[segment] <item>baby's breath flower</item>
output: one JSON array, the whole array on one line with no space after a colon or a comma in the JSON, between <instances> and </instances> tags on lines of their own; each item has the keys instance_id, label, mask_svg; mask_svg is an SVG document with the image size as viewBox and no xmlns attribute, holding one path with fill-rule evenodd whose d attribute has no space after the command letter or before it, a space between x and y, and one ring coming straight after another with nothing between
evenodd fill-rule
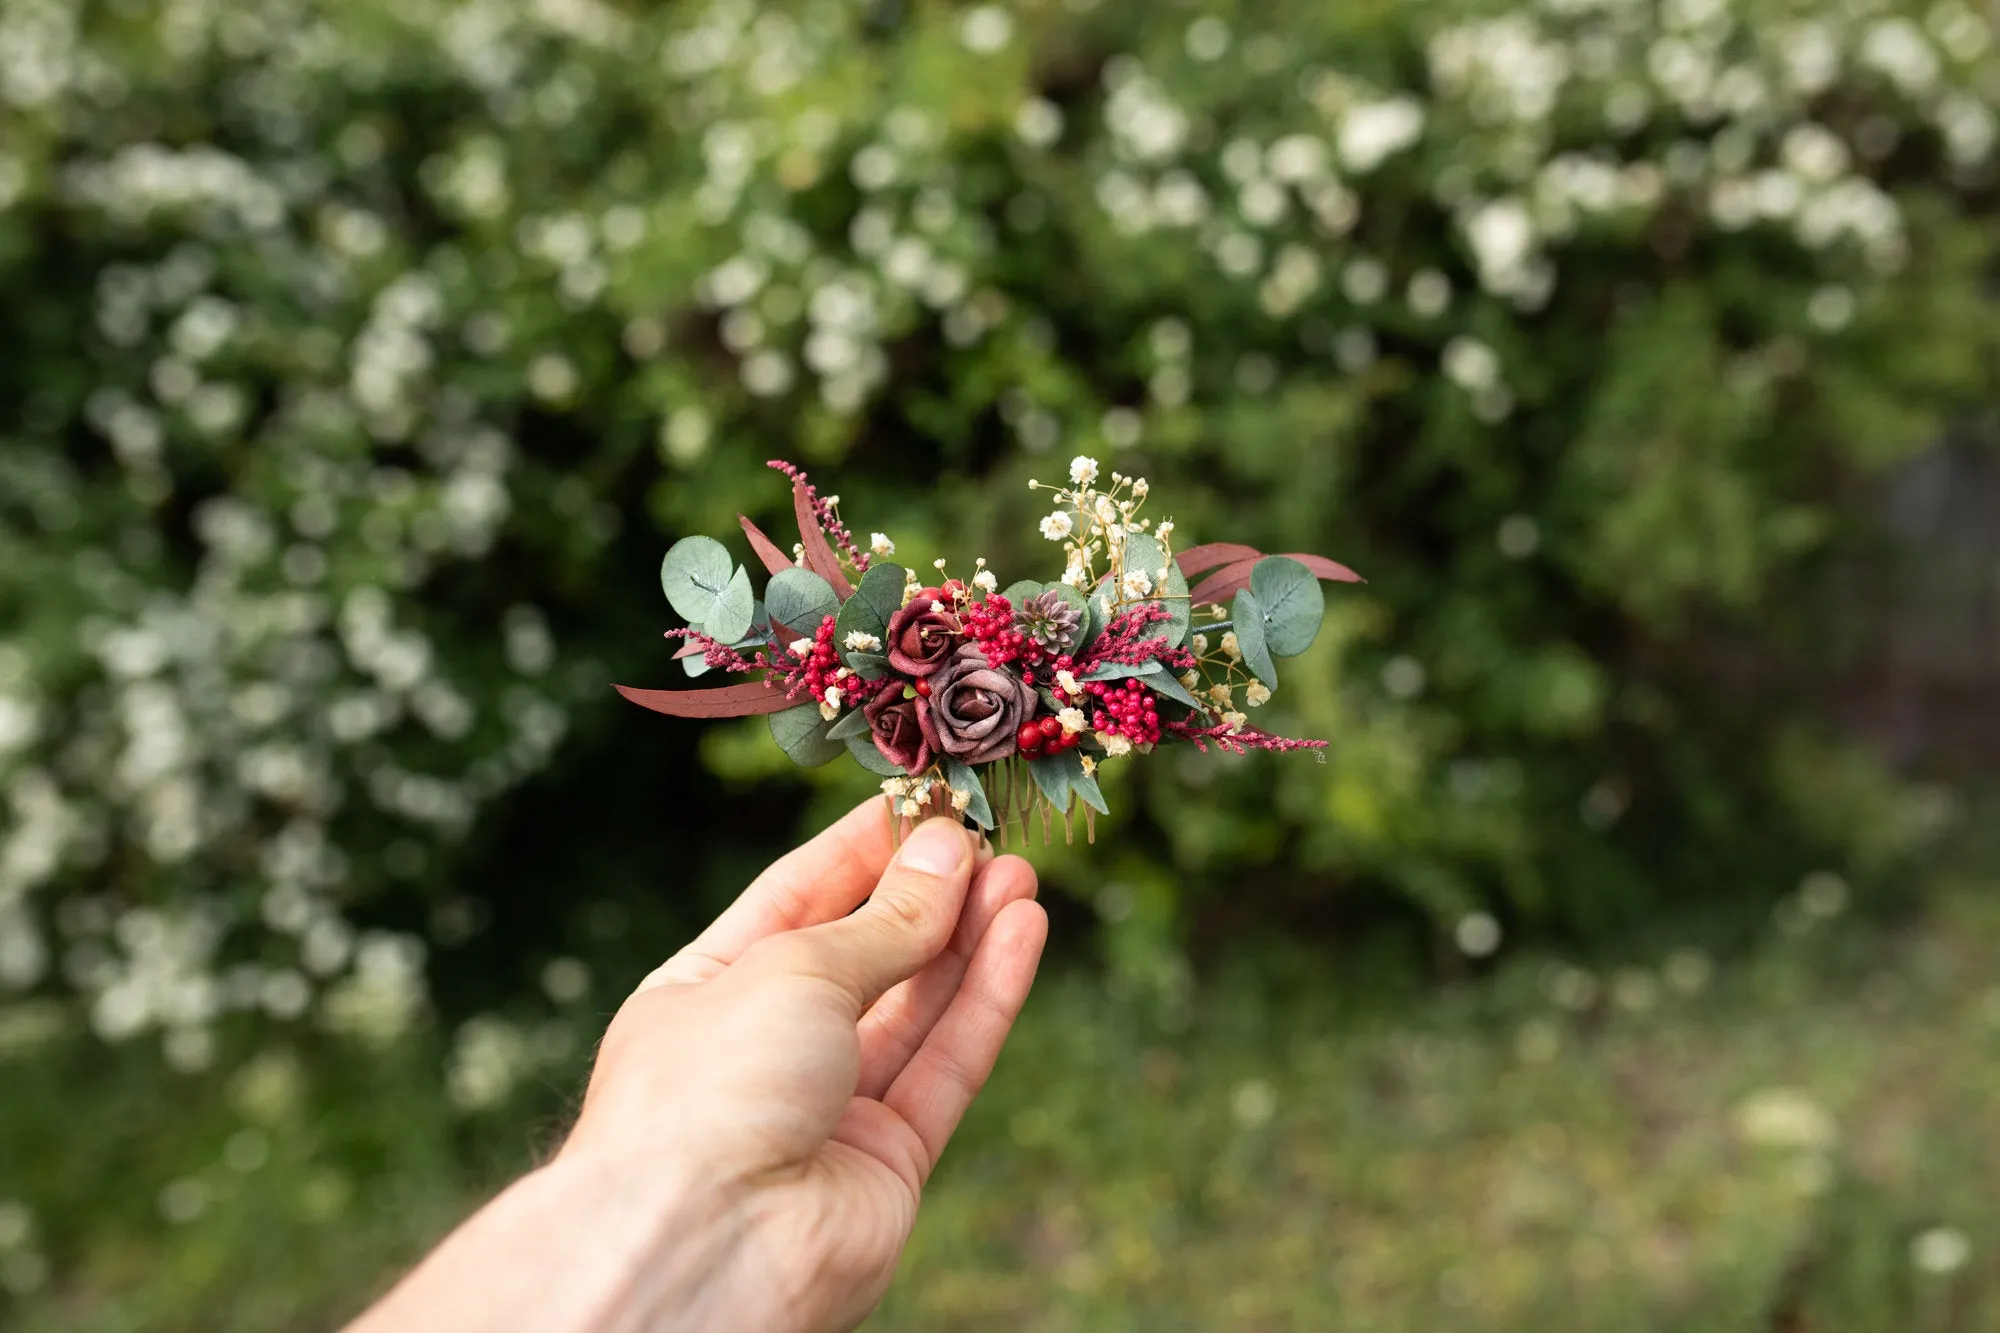
<instances>
[{"instance_id":1,"label":"baby's breath flower","mask_svg":"<svg viewBox=\"0 0 2000 1333\"><path fill-rule=\"evenodd\" d=\"M922 807L916 799L904 799L899 808L902 815L911 818L918 816L921 811Z\"/></svg>"},{"instance_id":2,"label":"baby's breath flower","mask_svg":"<svg viewBox=\"0 0 2000 1333\"><path fill-rule=\"evenodd\" d=\"M970 790L962 790L954 789L951 796L951 805L955 811L963 812L969 805L971 798Z\"/></svg>"},{"instance_id":3,"label":"baby's breath flower","mask_svg":"<svg viewBox=\"0 0 2000 1333\"><path fill-rule=\"evenodd\" d=\"M1270 700L1271 694L1270 689L1260 681L1253 680L1246 686L1245 697L1246 703L1251 707L1259 707Z\"/></svg>"},{"instance_id":4,"label":"baby's breath flower","mask_svg":"<svg viewBox=\"0 0 2000 1333\"><path fill-rule=\"evenodd\" d=\"M1121 592L1129 599L1142 599L1151 593L1153 586L1152 579L1142 570L1131 570L1125 573L1121 581Z\"/></svg>"},{"instance_id":5,"label":"baby's breath flower","mask_svg":"<svg viewBox=\"0 0 2000 1333\"><path fill-rule=\"evenodd\" d=\"M974 577L972 581L973 585L989 595L997 591L998 586L997 577L989 570L980 570Z\"/></svg>"},{"instance_id":6,"label":"baby's breath flower","mask_svg":"<svg viewBox=\"0 0 2000 1333\"><path fill-rule=\"evenodd\" d=\"M895 544L885 533L877 532L871 534L870 543L871 552L878 557L888 557L895 553Z\"/></svg>"},{"instance_id":7,"label":"baby's breath flower","mask_svg":"<svg viewBox=\"0 0 2000 1333\"><path fill-rule=\"evenodd\" d=\"M1132 742L1125 736L1099 732L1096 737L1108 756L1115 757L1129 754L1132 750Z\"/></svg>"},{"instance_id":8,"label":"baby's breath flower","mask_svg":"<svg viewBox=\"0 0 2000 1333\"><path fill-rule=\"evenodd\" d=\"M1058 511L1042 518L1039 528L1042 536L1051 541L1060 541L1070 536L1074 529L1069 513Z\"/></svg>"},{"instance_id":9,"label":"baby's breath flower","mask_svg":"<svg viewBox=\"0 0 2000 1333\"><path fill-rule=\"evenodd\" d=\"M1232 630L1224 633L1222 640L1222 647L1224 652L1231 661L1241 660L1241 650L1236 633Z\"/></svg>"},{"instance_id":10,"label":"baby's breath flower","mask_svg":"<svg viewBox=\"0 0 2000 1333\"><path fill-rule=\"evenodd\" d=\"M1101 494L1096 497L1094 504L1094 514L1112 532L1118 532L1121 517L1117 504L1109 497Z\"/></svg>"},{"instance_id":11,"label":"baby's breath flower","mask_svg":"<svg viewBox=\"0 0 2000 1333\"><path fill-rule=\"evenodd\" d=\"M1058 720L1066 734L1076 734L1082 732L1087 724L1085 716L1080 709L1072 707L1060 710L1057 715Z\"/></svg>"},{"instance_id":12,"label":"baby's breath flower","mask_svg":"<svg viewBox=\"0 0 2000 1333\"><path fill-rule=\"evenodd\" d=\"M1219 683L1212 686L1208 692L1211 699L1217 704L1225 708L1233 706L1232 687L1226 683Z\"/></svg>"},{"instance_id":13,"label":"baby's breath flower","mask_svg":"<svg viewBox=\"0 0 2000 1333\"><path fill-rule=\"evenodd\" d=\"M1194 689L1199 682L1200 678L1197 672L1193 670L1189 670L1182 673L1179 678L1181 684L1188 689Z\"/></svg>"},{"instance_id":14,"label":"baby's breath flower","mask_svg":"<svg viewBox=\"0 0 2000 1333\"><path fill-rule=\"evenodd\" d=\"M1087 486L1096 480L1099 474L1099 466L1096 460L1088 456L1078 455L1072 459L1070 466L1070 477L1076 485Z\"/></svg>"},{"instance_id":15,"label":"baby's breath flower","mask_svg":"<svg viewBox=\"0 0 2000 1333\"><path fill-rule=\"evenodd\" d=\"M1057 671L1056 676L1059 689L1065 694L1071 696L1079 696L1082 692L1080 683L1072 671L1065 669Z\"/></svg>"},{"instance_id":16,"label":"baby's breath flower","mask_svg":"<svg viewBox=\"0 0 2000 1333\"><path fill-rule=\"evenodd\" d=\"M834 686L825 690L820 708L823 718L830 721L838 714L842 700L840 687Z\"/></svg>"},{"instance_id":17,"label":"baby's breath flower","mask_svg":"<svg viewBox=\"0 0 2000 1333\"><path fill-rule=\"evenodd\" d=\"M809 638L801 638L793 641L789 646L790 653L795 656L804 657L811 654L815 645L813 640Z\"/></svg>"},{"instance_id":18,"label":"baby's breath flower","mask_svg":"<svg viewBox=\"0 0 2000 1333\"><path fill-rule=\"evenodd\" d=\"M933 567L941 573L945 571L947 565L947 561L944 557L933 561Z\"/></svg>"},{"instance_id":19,"label":"baby's breath flower","mask_svg":"<svg viewBox=\"0 0 2000 1333\"><path fill-rule=\"evenodd\" d=\"M1085 776L1093 775L1098 764L1093 756L1085 755L1080 757L1081 768Z\"/></svg>"},{"instance_id":20,"label":"baby's breath flower","mask_svg":"<svg viewBox=\"0 0 2000 1333\"><path fill-rule=\"evenodd\" d=\"M1131 493L1135 498L1143 500L1149 493L1149 485L1148 480L1142 477L1132 480Z\"/></svg>"},{"instance_id":21,"label":"baby's breath flower","mask_svg":"<svg viewBox=\"0 0 2000 1333\"><path fill-rule=\"evenodd\" d=\"M1088 574L1080 564L1074 564L1065 570L1061 580L1066 585L1080 589L1088 583Z\"/></svg>"},{"instance_id":22,"label":"baby's breath flower","mask_svg":"<svg viewBox=\"0 0 2000 1333\"><path fill-rule=\"evenodd\" d=\"M844 645L848 651L873 653L881 650L882 642L878 636L867 632L858 630L849 633L844 640Z\"/></svg>"},{"instance_id":23,"label":"baby's breath flower","mask_svg":"<svg viewBox=\"0 0 2000 1333\"><path fill-rule=\"evenodd\" d=\"M1198 656L1206 655L1209 651L1210 641L1207 635L1199 632L1192 635L1191 644L1193 652Z\"/></svg>"},{"instance_id":24,"label":"baby's breath flower","mask_svg":"<svg viewBox=\"0 0 2000 1333\"><path fill-rule=\"evenodd\" d=\"M1209 613L1212 619L1220 621L1228 618L1231 613L1229 608L1222 604L1218 603L1212 605Z\"/></svg>"},{"instance_id":25,"label":"baby's breath flower","mask_svg":"<svg viewBox=\"0 0 2000 1333\"><path fill-rule=\"evenodd\" d=\"M890 778L885 780L880 784L880 788L885 795L892 797L902 796L907 791L908 783L906 778Z\"/></svg>"},{"instance_id":26,"label":"baby's breath flower","mask_svg":"<svg viewBox=\"0 0 2000 1333\"><path fill-rule=\"evenodd\" d=\"M1171 536L1175 529L1175 524L1173 520L1164 520L1158 524L1156 535L1163 541Z\"/></svg>"},{"instance_id":27,"label":"baby's breath flower","mask_svg":"<svg viewBox=\"0 0 2000 1333\"><path fill-rule=\"evenodd\" d=\"M941 600L933 599L931 603L931 611L935 614L941 614L945 612L947 608L945 603Z\"/></svg>"},{"instance_id":28,"label":"baby's breath flower","mask_svg":"<svg viewBox=\"0 0 2000 1333\"><path fill-rule=\"evenodd\" d=\"M1245 714L1235 711L1228 711L1223 714L1222 720L1229 728L1231 732L1239 731L1246 725L1248 720Z\"/></svg>"}]
</instances>

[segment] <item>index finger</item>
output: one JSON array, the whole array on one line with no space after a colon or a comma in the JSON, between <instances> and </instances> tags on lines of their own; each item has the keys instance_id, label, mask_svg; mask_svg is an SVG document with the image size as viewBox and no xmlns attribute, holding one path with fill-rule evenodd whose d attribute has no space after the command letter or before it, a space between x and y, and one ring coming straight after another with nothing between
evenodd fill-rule
<instances>
[{"instance_id":1,"label":"index finger","mask_svg":"<svg viewBox=\"0 0 2000 1333\"><path fill-rule=\"evenodd\" d=\"M737 960L753 943L772 935L841 918L867 898L892 858L890 822L880 796L861 803L814 838L775 861L699 936L646 978L637 989L708 980Z\"/></svg>"}]
</instances>

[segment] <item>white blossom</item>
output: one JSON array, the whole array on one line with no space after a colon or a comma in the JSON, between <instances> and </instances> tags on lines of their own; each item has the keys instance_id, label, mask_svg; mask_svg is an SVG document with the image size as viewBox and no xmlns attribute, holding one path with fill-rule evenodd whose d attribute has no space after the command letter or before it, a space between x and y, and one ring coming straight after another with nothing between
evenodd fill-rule
<instances>
[{"instance_id":1,"label":"white blossom","mask_svg":"<svg viewBox=\"0 0 2000 1333\"><path fill-rule=\"evenodd\" d=\"M882 644L881 638L871 633L857 630L849 633L844 640L844 646L848 651L872 653L880 651Z\"/></svg>"},{"instance_id":2,"label":"white blossom","mask_svg":"<svg viewBox=\"0 0 2000 1333\"><path fill-rule=\"evenodd\" d=\"M1072 707L1059 710L1057 717L1065 733L1073 735L1082 732L1088 724L1084 714L1079 708Z\"/></svg>"},{"instance_id":3,"label":"white blossom","mask_svg":"<svg viewBox=\"0 0 2000 1333\"><path fill-rule=\"evenodd\" d=\"M984 593L990 595L997 591L998 585L997 578L991 570L981 570L972 578L972 584Z\"/></svg>"},{"instance_id":4,"label":"white blossom","mask_svg":"<svg viewBox=\"0 0 2000 1333\"><path fill-rule=\"evenodd\" d=\"M1271 694L1270 689L1260 681L1253 680L1245 688L1245 701L1249 707L1258 707L1269 701Z\"/></svg>"},{"instance_id":5,"label":"white blossom","mask_svg":"<svg viewBox=\"0 0 2000 1333\"><path fill-rule=\"evenodd\" d=\"M1129 570L1121 578L1121 591L1124 597L1129 600L1143 599L1153 591L1153 581L1143 570Z\"/></svg>"},{"instance_id":6,"label":"white blossom","mask_svg":"<svg viewBox=\"0 0 2000 1333\"><path fill-rule=\"evenodd\" d=\"M885 533L876 532L871 535L870 542L870 550L876 556L885 558L894 555L896 548L894 543Z\"/></svg>"},{"instance_id":7,"label":"white blossom","mask_svg":"<svg viewBox=\"0 0 2000 1333\"><path fill-rule=\"evenodd\" d=\"M1041 535L1051 541L1062 541L1072 534L1074 526L1070 515L1064 511L1057 511L1042 519L1039 528Z\"/></svg>"},{"instance_id":8,"label":"white blossom","mask_svg":"<svg viewBox=\"0 0 2000 1333\"><path fill-rule=\"evenodd\" d=\"M1072 459L1069 472L1072 482L1079 486L1087 486L1095 482L1099 474L1099 465L1094 458L1084 455L1078 455Z\"/></svg>"}]
</instances>

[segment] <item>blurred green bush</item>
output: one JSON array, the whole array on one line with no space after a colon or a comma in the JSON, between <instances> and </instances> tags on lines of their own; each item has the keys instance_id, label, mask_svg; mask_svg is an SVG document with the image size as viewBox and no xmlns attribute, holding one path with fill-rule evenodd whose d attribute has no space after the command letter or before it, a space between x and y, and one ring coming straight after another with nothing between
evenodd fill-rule
<instances>
[{"instance_id":1,"label":"blurred green bush","mask_svg":"<svg viewBox=\"0 0 2000 1333\"><path fill-rule=\"evenodd\" d=\"M1551 0L1538 4L859 3L612 5L601 0L0 2L0 580L1 988L76 993L106 1038L161 1032L176 1064L203 1065L232 1012L393 1034L423 1005L424 943L457 945L500 903L606 949L667 889L700 900L768 851L775 783L811 783L827 805L866 788L850 773L797 778L747 729L707 736L708 784L679 775L690 732L622 712L606 685L672 679L653 569L669 537L784 508L771 456L811 465L860 529L894 532L907 558L988 556L1009 579L1046 566L1025 481L1084 451L1141 474L1187 538L1326 551L1367 573L1271 707L1334 744L1326 761L1170 762L1111 778L1119 819L1093 861L1061 860L1139 947L1128 970L1169 993L1181 931L1295 917L1328 900L1414 903L1478 954L1504 924L1579 933L1630 923L1674 896L1773 898L1814 866L1879 876L1916 843L1933 811L1814 727L1816 670L1853 616L1824 581L1869 476L1920 448L1992 385L1996 78L1990 24L1972 4ZM436 979L485 1005L470 963Z\"/></svg>"}]
</instances>

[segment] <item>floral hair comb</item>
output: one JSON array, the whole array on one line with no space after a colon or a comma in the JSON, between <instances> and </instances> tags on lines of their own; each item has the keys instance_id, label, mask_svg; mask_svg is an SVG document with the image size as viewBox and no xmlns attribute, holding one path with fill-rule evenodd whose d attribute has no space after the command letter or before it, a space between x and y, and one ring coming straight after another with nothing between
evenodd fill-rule
<instances>
[{"instance_id":1,"label":"floral hair comb","mask_svg":"<svg viewBox=\"0 0 2000 1333\"><path fill-rule=\"evenodd\" d=\"M635 704L674 716L708 718L769 714L772 737L795 762L814 767L847 753L880 776L892 819L906 821L949 808L1006 839L1017 822L1024 837L1038 812L1045 842L1058 813L1070 838L1078 806L1094 840L1094 814L1107 811L1096 777L1099 763L1178 741L1231 751L1321 749L1326 741L1283 738L1251 725L1245 710L1265 703L1278 682L1273 659L1301 654L1317 636L1325 608L1319 580L1359 582L1353 570L1313 554L1265 555L1243 544L1217 543L1173 550L1174 523L1141 518L1149 483L1114 472L1102 489L1095 459L1074 458L1066 486L1050 487L1058 507L1040 522L1041 536L1062 544L1066 564L1057 582L1001 585L982 558L969 579L947 577L940 558L934 582L888 560L896 546L880 532L861 550L839 516L837 496L821 497L796 466L771 463L791 478L800 540L789 556L744 516L740 526L770 576L761 601L723 544L709 537L686 537L670 549L661 568L665 594L689 628L668 632L690 677L720 672L757 676L732 685L686 690L617 689Z\"/></svg>"}]
</instances>

